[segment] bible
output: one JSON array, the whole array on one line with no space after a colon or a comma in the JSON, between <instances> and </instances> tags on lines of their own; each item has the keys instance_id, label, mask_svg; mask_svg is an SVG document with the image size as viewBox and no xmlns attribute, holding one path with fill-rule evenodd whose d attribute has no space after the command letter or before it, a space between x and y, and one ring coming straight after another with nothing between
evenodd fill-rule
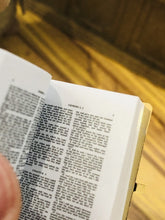
<instances>
[{"instance_id":1,"label":"bible","mask_svg":"<svg viewBox=\"0 0 165 220\"><path fill-rule=\"evenodd\" d=\"M0 48L0 151L10 162L19 179L22 196L22 210L20 216L20 220L26 219L30 220L34 219L51 220L117 220L126 219L129 205L134 186L142 150L151 113L151 106L142 102L138 97L109 91L52 80L50 74L38 67Z\"/></svg>"}]
</instances>

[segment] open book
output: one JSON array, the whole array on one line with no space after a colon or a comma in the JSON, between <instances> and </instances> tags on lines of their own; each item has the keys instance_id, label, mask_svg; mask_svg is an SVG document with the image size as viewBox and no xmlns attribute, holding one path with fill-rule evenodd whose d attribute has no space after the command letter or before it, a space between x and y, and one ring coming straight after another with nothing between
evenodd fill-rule
<instances>
[{"instance_id":1,"label":"open book","mask_svg":"<svg viewBox=\"0 0 165 220\"><path fill-rule=\"evenodd\" d=\"M20 220L26 219L30 220L35 219L64 220L116 220L125 219L134 185L141 153L148 124L151 111L138 97L107 91L51 80L51 76L47 72L20 58L4 50L0 49L0 152L8 158L17 174L21 186L23 205Z\"/></svg>"}]
</instances>

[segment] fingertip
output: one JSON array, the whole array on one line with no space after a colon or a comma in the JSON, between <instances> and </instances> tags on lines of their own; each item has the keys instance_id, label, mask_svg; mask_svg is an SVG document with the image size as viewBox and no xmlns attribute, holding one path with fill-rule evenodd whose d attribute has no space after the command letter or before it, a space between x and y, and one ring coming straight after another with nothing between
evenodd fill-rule
<instances>
[{"instance_id":1,"label":"fingertip","mask_svg":"<svg viewBox=\"0 0 165 220\"><path fill-rule=\"evenodd\" d=\"M18 220L21 207L21 194L19 184L15 174L12 168L7 159L0 154L0 219L3 220Z\"/></svg>"}]
</instances>

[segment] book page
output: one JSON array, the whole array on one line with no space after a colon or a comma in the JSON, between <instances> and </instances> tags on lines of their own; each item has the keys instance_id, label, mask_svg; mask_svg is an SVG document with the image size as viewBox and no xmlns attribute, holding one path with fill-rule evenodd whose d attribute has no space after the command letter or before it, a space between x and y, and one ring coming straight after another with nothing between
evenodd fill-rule
<instances>
[{"instance_id":1,"label":"book page","mask_svg":"<svg viewBox=\"0 0 165 220\"><path fill-rule=\"evenodd\" d=\"M51 82L42 111L40 119L33 141L21 180L21 184L23 196L23 207L20 219L33 219L80 220L84 219L97 220L109 220L111 215L118 190L119 185L119 181L121 177L123 164L127 162L128 172L124 174L127 180L123 188L123 192L126 193L133 160L139 127L139 120L143 111L143 105L137 97L116 93L55 81ZM118 212L122 215L124 196L122 195ZM128 160L125 161L126 154Z\"/></svg>"},{"instance_id":2,"label":"book page","mask_svg":"<svg viewBox=\"0 0 165 220\"><path fill-rule=\"evenodd\" d=\"M30 144L41 109L44 102L44 97L50 82L50 75L44 71L30 63L11 54L4 50L0 49L0 151L3 155L7 157L16 172L18 177L20 178L21 170L23 169L29 149Z\"/></svg>"}]
</instances>

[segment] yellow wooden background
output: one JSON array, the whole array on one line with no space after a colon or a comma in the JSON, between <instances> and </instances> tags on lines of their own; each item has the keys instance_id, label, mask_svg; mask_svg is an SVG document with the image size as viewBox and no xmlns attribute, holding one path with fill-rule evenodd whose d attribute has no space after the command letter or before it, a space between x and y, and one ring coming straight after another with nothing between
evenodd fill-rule
<instances>
[{"instance_id":1,"label":"yellow wooden background","mask_svg":"<svg viewBox=\"0 0 165 220\"><path fill-rule=\"evenodd\" d=\"M153 112L146 140L138 173L137 180L138 185L137 190L133 195L128 215L128 220L165 220L165 74L159 72L118 50L97 36L85 30L81 27L71 24L72 37L68 36L46 22L34 13L27 11L23 16L19 9L17 17L19 23L19 27L15 33L0 38L0 47L4 48L43 68L52 74L53 79L65 81L104 89L136 95L140 97L145 102L149 102L153 107Z\"/></svg>"}]
</instances>

